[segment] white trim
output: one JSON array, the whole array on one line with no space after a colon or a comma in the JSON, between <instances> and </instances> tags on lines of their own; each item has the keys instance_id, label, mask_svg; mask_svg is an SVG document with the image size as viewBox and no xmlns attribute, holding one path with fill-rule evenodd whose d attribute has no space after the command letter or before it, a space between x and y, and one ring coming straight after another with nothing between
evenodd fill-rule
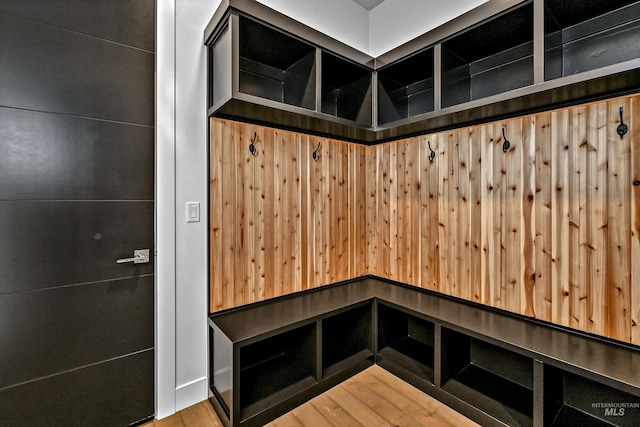
<instances>
[{"instance_id":1,"label":"white trim","mask_svg":"<svg viewBox=\"0 0 640 427\"><path fill-rule=\"evenodd\" d=\"M176 413L176 318L175 299L176 280L175 183L175 77L175 0L156 0L156 184L156 206L155 309L155 402L156 419L160 419Z\"/></svg>"},{"instance_id":2,"label":"white trim","mask_svg":"<svg viewBox=\"0 0 640 427\"><path fill-rule=\"evenodd\" d=\"M202 378L181 386L176 389L176 411L179 411L188 407L205 399L207 395L208 381L207 376Z\"/></svg>"}]
</instances>

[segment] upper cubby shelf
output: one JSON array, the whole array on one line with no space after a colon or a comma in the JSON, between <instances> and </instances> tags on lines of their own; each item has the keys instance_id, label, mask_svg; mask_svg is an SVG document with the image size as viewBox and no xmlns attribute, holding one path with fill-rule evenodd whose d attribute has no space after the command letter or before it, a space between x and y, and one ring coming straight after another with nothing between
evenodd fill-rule
<instances>
[{"instance_id":1,"label":"upper cubby shelf","mask_svg":"<svg viewBox=\"0 0 640 427\"><path fill-rule=\"evenodd\" d=\"M373 58L254 0L223 0L204 32L208 51L208 114L371 144L442 129L478 123L640 90L640 0L491 0L456 18L377 58Z\"/></svg>"},{"instance_id":2,"label":"upper cubby shelf","mask_svg":"<svg viewBox=\"0 0 640 427\"><path fill-rule=\"evenodd\" d=\"M239 91L250 95L312 110L315 108L315 88L316 84L315 61L315 48L311 45L243 16L239 17Z\"/></svg>"},{"instance_id":3,"label":"upper cubby shelf","mask_svg":"<svg viewBox=\"0 0 640 427\"><path fill-rule=\"evenodd\" d=\"M409 57L391 64L377 71L378 81L378 123L385 124L429 112L434 111L434 57L433 48L428 48Z\"/></svg>"},{"instance_id":4,"label":"upper cubby shelf","mask_svg":"<svg viewBox=\"0 0 640 427\"><path fill-rule=\"evenodd\" d=\"M487 21L447 40L442 43L442 107L447 107L502 93L533 84L533 3L527 3L522 6Z\"/></svg>"},{"instance_id":5,"label":"upper cubby shelf","mask_svg":"<svg viewBox=\"0 0 640 427\"><path fill-rule=\"evenodd\" d=\"M636 1L606 0L595 0L587 2L575 0L546 0L545 5L545 80L551 80L632 60L640 57L640 3Z\"/></svg>"}]
</instances>

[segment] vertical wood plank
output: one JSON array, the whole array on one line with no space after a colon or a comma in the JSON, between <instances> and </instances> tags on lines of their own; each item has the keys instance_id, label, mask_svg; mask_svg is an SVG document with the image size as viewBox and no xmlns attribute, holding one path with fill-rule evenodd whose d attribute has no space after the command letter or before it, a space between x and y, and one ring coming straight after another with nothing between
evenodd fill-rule
<instances>
[{"instance_id":1,"label":"vertical wood plank","mask_svg":"<svg viewBox=\"0 0 640 427\"><path fill-rule=\"evenodd\" d=\"M389 249L388 244L389 219L388 208L388 188L387 179L389 166L388 163L388 144L376 146L377 170L377 201L378 207L376 231L377 237L377 256L375 260L375 272L382 277L387 277L388 271L388 253Z\"/></svg>"},{"instance_id":2,"label":"vertical wood plank","mask_svg":"<svg viewBox=\"0 0 640 427\"><path fill-rule=\"evenodd\" d=\"M493 146L493 154L494 158L493 163L494 187L493 193L494 213L494 220L493 237L495 250L493 254L495 266L494 267L495 274L492 278L493 280L491 292L492 298L490 305L501 308L506 308L505 296L506 290L506 272L507 248L506 235L507 215L508 213L506 204L507 200L506 175L506 159L502 149L503 144L502 131L504 124L502 122L491 125L491 136L490 141Z\"/></svg>"},{"instance_id":3,"label":"vertical wood plank","mask_svg":"<svg viewBox=\"0 0 640 427\"><path fill-rule=\"evenodd\" d=\"M608 177L608 251L608 258L607 281L609 298L608 325L608 337L628 342L631 338L630 299L631 295L630 236L631 227L629 214L630 176L630 138L628 134L621 138L615 131L620 122L619 108L623 106L623 111L629 111L629 98L619 98L608 102L608 115L607 138L609 172Z\"/></svg>"},{"instance_id":4,"label":"vertical wood plank","mask_svg":"<svg viewBox=\"0 0 640 427\"><path fill-rule=\"evenodd\" d=\"M535 277L534 310L537 318L547 321L552 321L552 189L551 178L552 142L551 113L541 113L536 115L535 134L535 212Z\"/></svg>"},{"instance_id":5,"label":"vertical wood plank","mask_svg":"<svg viewBox=\"0 0 640 427\"><path fill-rule=\"evenodd\" d=\"M462 129L457 132L458 138L458 163L456 167L458 178L457 188L458 211L457 219L458 239L456 262L457 266L456 280L458 289L457 295L462 298L469 300L473 299L472 291L471 264L471 214L470 173L471 165L470 140L469 129Z\"/></svg>"},{"instance_id":6,"label":"vertical wood plank","mask_svg":"<svg viewBox=\"0 0 640 427\"><path fill-rule=\"evenodd\" d=\"M337 167L336 171L337 175L338 192L336 200L333 202L337 204L338 219L340 226L340 232L339 239L337 243L338 249L338 275L334 281L346 280L349 276L349 217L348 213L354 207L349 197L347 181L349 175L348 150L348 144L345 142L338 142L338 149L339 156L337 160Z\"/></svg>"},{"instance_id":7,"label":"vertical wood plank","mask_svg":"<svg viewBox=\"0 0 640 427\"><path fill-rule=\"evenodd\" d=\"M272 185L266 180L265 155L265 127L256 127L256 132L258 140L257 149L259 154L254 158L255 164L254 195L255 199L254 206L255 236L254 242L255 250L255 279L253 292L255 301L260 301L265 299L266 274L266 263L267 259L266 248L266 200L267 188Z\"/></svg>"},{"instance_id":8,"label":"vertical wood plank","mask_svg":"<svg viewBox=\"0 0 640 427\"><path fill-rule=\"evenodd\" d=\"M569 233L569 189L568 185L569 157L569 111L565 109L552 112L552 125L553 129L552 138L552 183L553 187L552 198L552 232L554 237L552 247L552 316L553 322L567 326L569 325L569 303L570 299L569 284Z\"/></svg>"},{"instance_id":9,"label":"vertical wood plank","mask_svg":"<svg viewBox=\"0 0 640 427\"><path fill-rule=\"evenodd\" d=\"M607 207L607 181L608 169L607 146L607 113L606 105L602 103L589 105L588 144L588 168L589 179L587 192L590 203L589 220L590 244L587 256L589 269L589 327L587 331L601 335L606 333L606 316L608 306L605 282L607 275L607 222L608 218Z\"/></svg>"},{"instance_id":10,"label":"vertical wood plank","mask_svg":"<svg viewBox=\"0 0 640 427\"><path fill-rule=\"evenodd\" d=\"M358 145L356 147L356 181L357 185L354 189L356 196L357 213L353 223L355 229L356 247L355 271L354 269L351 274L357 276L362 276L368 274L367 259L367 229L371 223L367 219L367 184L369 181L367 173L367 154L369 151L369 147Z\"/></svg>"},{"instance_id":11,"label":"vertical wood plank","mask_svg":"<svg viewBox=\"0 0 640 427\"><path fill-rule=\"evenodd\" d=\"M587 107L576 107L571 109L570 118L571 137L570 141L569 160L570 167L568 180L569 188L569 270L570 314L569 326L586 331L588 318L588 300L587 249L588 241L586 212L587 204L587 177L588 173L587 166Z\"/></svg>"},{"instance_id":12,"label":"vertical wood plank","mask_svg":"<svg viewBox=\"0 0 640 427\"><path fill-rule=\"evenodd\" d=\"M523 155L523 138L522 119L512 119L505 124L505 134L510 142L510 147L505 155L506 183L503 194L507 197L504 203L506 225L504 230L505 246L505 286L504 305L507 310L519 313L522 312L521 294L523 290L522 257L523 251L522 231L523 207L523 179L522 175Z\"/></svg>"},{"instance_id":13,"label":"vertical wood plank","mask_svg":"<svg viewBox=\"0 0 640 427\"><path fill-rule=\"evenodd\" d=\"M409 261L407 257L407 240L408 236L407 232L409 220L408 212L409 206L409 197L406 184L408 173L406 166L407 161L406 154L406 140L400 140L392 143L395 147L396 157L396 180L397 184L396 191L397 196L395 222L395 251L391 261L395 266L396 276L394 279L408 284L408 275L407 273Z\"/></svg>"},{"instance_id":14,"label":"vertical wood plank","mask_svg":"<svg viewBox=\"0 0 640 427\"><path fill-rule=\"evenodd\" d=\"M314 234L314 275L313 287L319 286L325 279L324 275L328 256L327 249L325 243L325 226L324 219L326 203L325 202L328 181L325 172L326 163L329 159L326 150L328 150L326 139L317 139L313 144L314 150L318 150L320 157L319 161L315 162L313 167L314 177L311 179L314 184L314 204L313 208L314 216L313 220ZM315 138L310 139L315 140Z\"/></svg>"},{"instance_id":15,"label":"vertical wood plank","mask_svg":"<svg viewBox=\"0 0 640 427\"><path fill-rule=\"evenodd\" d=\"M378 225L379 209L379 196L378 185L380 172L378 166L379 157L377 154L381 146L379 146L365 148L366 166L366 195L367 199L366 208L366 216L367 220L366 224L367 232L367 255L366 260L367 266L366 270L368 274L378 274L378 261L377 256L379 223Z\"/></svg>"},{"instance_id":16,"label":"vertical wood plank","mask_svg":"<svg viewBox=\"0 0 640 427\"><path fill-rule=\"evenodd\" d=\"M292 283L290 284L292 291L296 292L302 290L302 265L301 252L303 252L303 248L301 244L301 214L302 204L301 181L302 171L301 144L304 139L302 135L298 134L294 134L293 142L290 153L290 161L292 165L291 188L292 201L290 217L291 229L291 236L292 243L290 249L291 263Z\"/></svg>"},{"instance_id":17,"label":"vertical wood plank","mask_svg":"<svg viewBox=\"0 0 640 427\"><path fill-rule=\"evenodd\" d=\"M438 291L443 293L450 294L450 288L449 283L450 277L449 267L450 263L449 261L451 242L453 239L450 232L449 215L450 206L449 183L450 178L449 169L449 159L451 155L447 133L439 133L437 137L438 139L438 156L439 161L438 176L438 230L439 252L439 276Z\"/></svg>"},{"instance_id":18,"label":"vertical wood plank","mask_svg":"<svg viewBox=\"0 0 640 427\"><path fill-rule=\"evenodd\" d=\"M411 266L410 270L409 283L418 286L420 285L421 260L421 222L420 218L421 206L421 199L424 191L420 182L421 160L419 151L420 147L418 138L412 138L407 141L408 163L409 176L408 189L410 196L410 218L409 222L410 226L408 244L409 257Z\"/></svg>"},{"instance_id":19,"label":"vertical wood plank","mask_svg":"<svg viewBox=\"0 0 640 427\"><path fill-rule=\"evenodd\" d=\"M236 214L235 205L236 207L236 175L235 152L235 124L232 131L229 134L229 139L226 139L222 145L222 154L223 162L222 167L223 175L222 179L223 201L222 205L223 213L222 221L223 225L223 280L221 292L222 308L232 307L234 302L235 245L236 239L235 233L236 225L235 218Z\"/></svg>"},{"instance_id":20,"label":"vertical wood plank","mask_svg":"<svg viewBox=\"0 0 640 427\"><path fill-rule=\"evenodd\" d=\"M255 146L259 145L259 141L257 138L257 128L254 126L244 125L239 132L240 140L239 148L241 149L242 157L242 197L244 208L241 230L241 252L239 252L241 269L237 273L244 279L239 284L244 295L242 299L243 303L248 303L256 301L255 288L255 273L256 269L255 260L255 205L254 191L255 179L255 172L257 156L254 157L249 150L249 146L254 138L254 132L256 137Z\"/></svg>"},{"instance_id":21,"label":"vertical wood plank","mask_svg":"<svg viewBox=\"0 0 640 427\"><path fill-rule=\"evenodd\" d=\"M482 159L480 179L481 181L481 192L480 196L481 204L481 216L482 220L481 229L481 246L482 250L481 267L481 302L487 305L492 305L494 300L494 284L497 280L496 274L497 250L495 240L495 211L494 194L496 191L494 183L494 155L493 126L489 125L483 125L480 131L480 146Z\"/></svg>"},{"instance_id":22,"label":"vertical wood plank","mask_svg":"<svg viewBox=\"0 0 640 427\"><path fill-rule=\"evenodd\" d=\"M233 301L234 306L246 304L248 300L246 291L248 283L248 279L245 260L246 254L246 243L247 235L246 222L249 218L245 208L245 186L248 185L248 157L249 143L245 144L244 135L246 129L249 125L238 125L236 129L233 147L235 149L234 158L235 204L235 215L234 240L233 245L235 249L234 254L234 279L233 288L234 290Z\"/></svg>"},{"instance_id":23,"label":"vertical wood plank","mask_svg":"<svg viewBox=\"0 0 640 427\"><path fill-rule=\"evenodd\" d=\"M294 164L292 157L292 148L294 144L295 135L290 132L281 131L282 139L280 140L282 144L280 154L280 180L274 184L279 187L280 195L280 201L279 217L281 218L279 240L280 257L275 261L283 269L278 283L279 289L278 296L287 294L293 291L291 284L293 277L293 255L292 248L295 237L295 231L292 226L292 211L294 200L293 194Z\"/></svg>"},{"instance_id":24,"label":"vertical wood plank","mask_svg":"<svg viewBox=\"0 0 640 427\"><path fill-rule=\"evenodd\" d=\"M273 284L274 283L273 296L278 296L283 295L284 285L284 270L283 259L285 255L284 241L285 237L284 210L288 210L284 204L283 182L285 175L283 161L284 148L285 144L284 137L284 131L280 130L274 130L272 147L274 164L273 162L274 177L273 182L274 192L273 205L274 203L273 218L274 246L271 248L274 268Z\"/></svg>"},{"instance_id":25,"label":"vertical wood plank","mask_svg":"<svg viewBox=\"0 0 640 427\"><path fill-rule=\"evenodd\" d=\"M230 137L231 127L228 122L211 118L210 123L210 203L209 209L210 219L210 312L218 311L223 308L222 290L223 286L223 261L224 257L223 246L223 192L222 188L223 182L222 142L226 140Z\"/></svg>"},{"instance_id":26,"label":"vertical wood plank","mask_svg":"<svg viewBox=\"0 0 640 427\"><path fill-rule=\"evenodd\" d=\"M521 312L527 316L536 317L535 304L536 268L535 251L536 227L535 213L537 206L535 185L536 181L536 136L537 116L531 115L523 118L522 157L522 190L521 194L522 212L521 228L522 232L522 251L521 270L523 286L520 301Z\"/></svg>"},{"instance_id":27,"label":"vertical wood plank","mask_svg":"<svg viewBox=\"0 0 640 427\"><path fill-rule=\"evenodd\" d=\"M396 280L399 278L397 261L398 257L398 142L391 142L389 149L389 170L388 174L389 190L389 253L387 257L389 265L389 278Z\"/></svg>"},{"instance_id":28,"label":"vertical wood plank","mask_svg":"<svg viewBox=\"0 0 640 427\"><path fill-rule=\"evenodd\" d=\"M300 140L300 163L301 177L300 200L300 213L301 217L300 228L300 240L301 250L300 254L301 270L301 282L300 286L301 290L306 290L310 288L312 273L312 261L314 257L313 246L313 234L311 202L313 185L310 172L313 161L311 155L310 144L308 135L301 135Z\"/></svg>"},{"instance_id":29,"label":"vertical wood plank","mask_svg":"<svg viewBox=\"0 0 640 427\"><path fill-rule=\"evenodd\" d=\"M381 219L382 221L380 230L381 230L379 251L380 271L383 277L392 278L390 262L391 246L390 236L391 230L391 201L390 170L391 144L385 144L380 151L382 157L381 162L382 172L380 177L381 181L381 206L382 212Z\"/></svg>"},{"instance_id":30,"label":"vertical wood plank","mask_svg":"<svg viewBox=\"0 0 640 427\"><path fill-rule=\"evenodd\" d=\"M461 290L458 275L458 267L460 263L460 259L459 255L461 243L459 229L459 209L460 199L458 169L459 165L460 139L460 130L447 131L447 148L449 152L448 159L448 168L447 172L449 176L448 181L449 188L448 193L449 198L448 203L447 221L449 225L449 235L450 243L448 246L448 264L447 268L448 272L448 294L461 297Z\"/></svg>"},{"instance_id":31,"label":"vertical wood plank","mask_svg":"<svg viewBox=\"0 0 640 427\"><path fill-rule=\"evenodd\" d=\"M482 270L482 218L481 214L482 210L482 206L481 202L482 198L482 149L481 130L479 126L468 127L468 133L470 156L468 171L469 171L470 235L470 268L469 275L471 299L476 302L482 302L481 298L482 292L482 282L479 277Z\"/></svg>"},{"instance_id":32,"label":"vertical wood plank","mask_svg":"<svg viewBox=\"0 0 640 427\"><path fill-rule=\"evenodd\" d=\"M438 219L439 201L438 195L439 187L439 166L440 162L438 137L436 133L420 139L421 143L420 165L421 169L421 184L423 188L421 202L422 206L421 221L421 233L422 265L421 286L431 290L439 290L440 259L439 254L439 223ZM435 154L434 160L428 160L432 149Z\"/></svg>"},{"instance_id":33,"label":"vertical wood plank","mask_svg":"<svg viewBox=\"0 0 640 427\"><path fill-rule=\"evenodd\" d=\"M630 100L630 106L628 114L630 130L629 136L630 140L631 159L630 166L630 180L633 186L631 189L630 213L631 217L631 257L632 261L631 282L631 342L636 345L640 344L640 261L640 218L640 96L633 96Z\"/></svg>"}]
</instances>

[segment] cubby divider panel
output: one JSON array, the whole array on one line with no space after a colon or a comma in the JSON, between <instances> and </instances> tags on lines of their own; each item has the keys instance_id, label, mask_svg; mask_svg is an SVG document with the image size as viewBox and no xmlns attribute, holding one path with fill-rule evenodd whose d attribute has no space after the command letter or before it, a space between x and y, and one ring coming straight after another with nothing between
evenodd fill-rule
<instances>
[{"instance_id":1,"label":"cubby divider panel","mask_svg":"<svg viewBox=\"0 0 640 427\"><path fill-rule=\"evenodd\" d=\"M264 25L244 16L239 17L239 90L243 93L308 109L315 109L315 92L316 88L315 67L315 47L277 30Z\"/></svg>"},{"instance_id":2,"label":"cubby divider panel","mask_svg":"<svg viewBox=\"0 0 640 427\"><path fill-rule=\"evenodd\" d=\"M328 317L322 320L322 366L323 378L328 377L365 359L373 360L373 338L371 302Z\"/></svg>"},{"instance_id":3,"label":"cubby divider panel","mask_svg":"<svg viewBox=\"0 0 640 427\"><path fill-rule=\"evenodd\" d=\"M545 10L545 79L550 80L635 59L640 57L640 2L625 0L596 0L586 1L547 0Z\"/></svg>"},{"instance_id":4,"label":"cubby divider panel","mask_svg":"<svg viewBox=\"0 0 640 427\"><path fill-rule=\"evenodd\" d=\"M316 324L312 323L245 346L240 348L240 403L241 419L246 419L312 386L317 383L316 372Z\"/></svg>"},{"instance_id":5,"label":"cubby divider panel","mask_svg":"<svg viewBox=\"0 0 640 427\"><path fill-rule=\"evenodd\" d=\"M574 374L553 366L546 365L544 371L544 387L545 391L544 416L544 425L549 427L562 426L640 426L640 397L627 393L585 377Z\"/></svg>"},{"instance_id":6,"label":"cubby divider panel","mask_svg":"<svg viewBox=\"0 0 640 427\"><path fill-rule=\"evenodd\" d=\"M474 406L482 411L511 426L533 426L533 359L446 328L442 328L442 362L441 373L443 390Z\"/></svg>"},{"instance_id":7,"label":"cubby divider panel","mask_svg":"<svg viewBox=\"0 0 640 427\"><path fill-rule=\"evenodd\" d=\"M216 325L211 325L209 329L210 361L210 376L212 380L211 386L217 395L218 400L229 417L232 406L233 386L233 344L220 330Z\"/></svg>"},{"instance_id":8,"label":"cubby divider panel","mask_svg":"<svg viewBox=\"0 0 640 427\"><path fill-rule=\"evenodd\" d=\"M378 124L384 124L426 113L434 110L434 59L433 48L429 48L416 54L380 69L377 71L378 79Z\"/></svg>"},{"instance_id":9,"label":"cubby divider panel","mask_svg":"<svg viewBox=\"0 0 640 427\"><path fill-rule=\"evenodd\" d=\"M378 348L377 355L418 377L430 383L434 383L434 324L428 321L398 309L378 303Z\"/></svg>"},{"instance_id":10,"label":"cubby divider panel","mask_svg":"<svg viewBox=\"0 0 640 427\"><path fill-rule=\"evenodd\" d=\"M324 51L322 51L322 102L321 111L330 115L367 125L372 125L372 94L371 83L373 71Z\"/></svg>"},{"instance_id":11,"label":"cubby divider panel","mask_svg":"<svg viewBox=\"0 0 640 427\"><path fill-rule=\"evenodd\" d=\"M447 107L505 92L533 84L533 5L531 1L523 4L442 42L442 108Z\"/></svg>"}]
</instances>

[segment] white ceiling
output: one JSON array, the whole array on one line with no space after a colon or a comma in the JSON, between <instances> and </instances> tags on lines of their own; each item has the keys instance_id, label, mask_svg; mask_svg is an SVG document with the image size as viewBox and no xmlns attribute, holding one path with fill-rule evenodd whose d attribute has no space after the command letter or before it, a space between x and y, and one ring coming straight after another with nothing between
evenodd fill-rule
<instances>
[{"instance_id":1,"label":"white ceiling","mask_svg":"<svg viewBox=\"0 0 640 427\"><path fill-rule=\"evenodd\" d=\"M380 4L386 0L352 0L367 10L370 11Z\"/></svg>"}]
</instances>

